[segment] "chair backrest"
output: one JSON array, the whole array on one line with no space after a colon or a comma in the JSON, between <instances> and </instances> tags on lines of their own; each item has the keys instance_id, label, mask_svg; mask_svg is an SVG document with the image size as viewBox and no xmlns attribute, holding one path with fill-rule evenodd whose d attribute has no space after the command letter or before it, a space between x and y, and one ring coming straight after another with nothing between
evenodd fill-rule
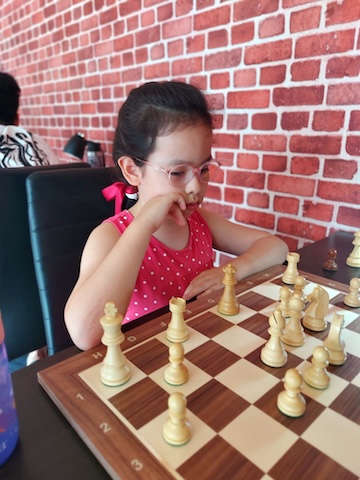
<instances>
[{"instance_id":1,"label":"chair backrest","mask_svg":"<svg viewBox=\"0 0 360 480\"><path fill-rule=\"evenodd\" d=\"M25 182L27 177L34 172L44 171L55 172L72 169L83 170L84 167L89 167L88 163L72 163L47 166L41 166L14 168L0 168L0 304L0 308L5 330L5 339L9 360L14 359L45 345L45 338L42 315L35 273L29 232L27 202Z\"/></svg>"},{"instance_id":2,"label":"chair backrest","mask_svg":"<svg viewBox=\"0 0 360 480\"><path fill-rule=\"evenodd\" d=\"M113 169L99 167L80 171L64 171L58 174L51 172L39 172L29 176L26 183L28 199L29 215L29 225L37 280L44 321L45 332L49 354L51 355L71 345L71 341L64 322L64 307L78 277L80 260L84 245L91 231L106 218L114 214L114 203L106 201L102 194L101 190L113 182Z\"/></svg>"}]
</instances>

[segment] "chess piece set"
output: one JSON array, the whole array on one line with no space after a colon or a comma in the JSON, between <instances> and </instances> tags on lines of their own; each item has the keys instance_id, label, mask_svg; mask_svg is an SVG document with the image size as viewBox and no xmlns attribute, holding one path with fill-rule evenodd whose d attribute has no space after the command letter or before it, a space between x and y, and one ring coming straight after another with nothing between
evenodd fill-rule
<instances>
[{"instance_id":1,"label":"chess piece set","mask_svg":"<svg viewBox=\"0 0 360 480\"><path fill-rule=\"evenodd\" d=\"M296 252L290 252L287 257L287 267L282 277L282 281L286 285L294 286L294 296L299 296L296 292L303 288L302 279L298 272L297 265L300 259L300 255ZM344 304L352 308L356 308L360 307L360 278L354 276L349 283L349 291L343 300ZM346 261L347 265L354 268L360 268L360 230L354 234L353 242L354 247ZM312 293L312 297L307 298L313 302L312 311L315 303L319 306L328 309L328 301L325 290L318 286L318 291ZM337 253L336 249L330 249L328 252L328 257L323 266L324 270L335 271L338 269L338 264L336 263ZM311 330L320 331L325 329L326 325L316 327L307 322L312 321L306 317L304 325ZM283 303L287 303L286 297L287 293L283 290L280 294ZM322 316L324 313L317 310L317 317ZM324 298L314 299L316 296ZM302 300L307 301L304 297Z\"/></svg>"},{"instance_id":2,"label":"chess piece set","mask_svg":"<svg viewBox=\"0 0 360 480\"><path fill-rule=\"evenodd\" d=\"M344 302L348 307L356 308L360 306L360 278L354 276L350 281L349 289L349 293L344 297ZM354 232L354 238L352 242L354 246L351 252L346 260L346 265L350 267L360 269L360 231ZM323 269L329 271L337 271L339 265L336 263L337 255L337 250L332 248L328 252L328 256L327 260L323 263Z\"/></svg>"},{"instance_id":3,"label":"chess piece set","mask_svg":"<svg viewBox=\"0 0 360 480\"><path fill-rule=\"evenodd\" d=\"M169 304L169 308L171 312L171 318L166 331L166 337L172 344L169 349L169 366L165 369L164 376L165 381L171 385L175 386L179 386L185 383L189 377L187 367L183 364L184 358L184 348L182 344L189 338L189 334L187 326L184 319L184 312L186 308L186 302L183 298L175 297L170 300ZM192 435L191 425L186 416L187 399L181 392L176 392L169 395L168 406L168 418L163 427L163 438L171 445L178 446L187 443L190 439ZM227 264L223 269L224 277L222 282L224 286L224 290L217 307L219 313L226 315L236 315L240 310L240 306L237 300L235 292L235 286L237 282L235 276L236 270L231 264Z\"/></svg>"},{"instance_id":4,"label":"chess piece set","mask_svg":"<svg viewBox=\"0 0 360 480\"><path fill-rule=\"evenodd\" d=\"M186 308L186 301L182 298L177 297L171 299L169 303L169 308L172 314L166 332L166 337L172 344L169 349L169 366L165 369L164 376L165 381L171 385L175 386L179 386L185 383L188 379L188 371L186 367L183 363L184 359L184 348L182 344L189 338L189 333L183 315ZM176 392L169 395L168 406L168 418L163 427L163 438L171 445L178 446L187 443L190 439L192 435L192 430L191 425L186 416L187 399L181 392ZM235 294L235 286L237 282L235 278L236 270L230 263L223 268L224 276L223 280L224 290L217 307L219 312L225 315L235 315L241 310Z\"/></svg>"},{"instance_id":5,"label":"chess piece set","mask_svg":"<svg viewBox=\"0 0 360 480\"><path fill-rule=\"evenodd\" d=\"M107 386L120 386L126 383L131 377L131 371L129 363L121 349L121 343L125 340L121 329L123 318L118 312L116 306L110 302L105 305L104 314L100 321L104 331L101 342L108 348L100 370L100 381ZM166 338L171 344L169 348L169 363L164 372L164 379L169 385L180 386L187 382L189 376L187 368L184 364L184 349L183 344L189 337L189 332L184 317L184 312L186 308L186 301L179 297L174 297L169 302L169 308L171 316L166 332ZM177 446L188 442L192 434L191 426L186 416L187 399L180 391L170 394L168 401L168 417L163 427L163 437L169 444ZM237 282L235 278L236 269L229 263L223 268L224 276L223 280L224 290L218 305L218 311L225 315L234 315L239 312L240 307L237 301L234 288Z\"/></svg>"},{"instance_id":6,"label":"chess piece set","mask_svg":"<svg viewBox=\"0 0 360 480\"><path fill-rule=\"evenodd\" d=\"M276 368L284 366L289 358L283 344L296 347L304 344L306 339L302 322L307 329L321 331L328 327L325 318L329 304L329 294L319 285L307 297L303 291L307 280L298 273L297 267L300 257L298 253L292 252L288 254L288 265L282 277L284 285L280 289L280 300L275 310L269 317L269 339L261 351L260 357L264 364ZM324 389L329 386L330 378L326 368L329 364L342 365L346 359L345 345L342 338L343 316L335 314L328 336L321 346L315 348L310 366L304 375L295 369L289 369L284 376L284 390L279 394L277 404L280 411L291 417L302 416L306 408L306 402L301 392L303 380L313 388ZM119 386L127 382L132 377L129 363L121 350L121 344L124 339L121 328L123 318L118 313L114 303L106 303L105 314L100 321L104 330L102 343L108 347L100 372L100 380L107 386ZM169 348L169 363L164 372L164 381L173 386L180 386L188 381L189 374L184 361L184 349L183 344L190 336L184 317L186 302L183 298L175 297L168 302L171 316L166 332L166 338L171 344ZM163 437L169 444L177 446L187 443L192 435L192 429L186 415L187 399L181 392L177 391L168 397L168 417L163 426ZM235 315L239 313L240 307L235 293L236 277L236 270L230 263L223 268L224 276L223 280L224 290L217 306L218 312L224 315ZM350 302L357 308L360 304L359 293L360 279L352 279L348 296Z\"/></svg>"},{"instance_id":7,"label":"chess piece set","mask_svg":"<svg viewBox=\"0 0 360 480\"><path fill-rule=\"evenodd\" d=\"M356 268L360 268L360 231L354 233L354 239L352 243L354 245L353 249L349 255L346 260L346 265L350 267ZM337 250L331 247L328 251L328 255L326 260L323 265L323 269L329 271L338 271L338 265L336 261L337 257Z\"/></svg>"},{"instance_id":8,"label":"chess piece set","mask_svg":"<svg viewBox=\"0 0 360 480\"><path fill-rule=\"evenodd\" d=\"M121 386L131 378L131 369L129 363L121 349L121 344L125 338L121 330L123 318L117 311L116 306L110 302L105 305L104 315L100 320L104 333L102 337L102 343L108 348L100 370L100 378L102 383L107 386ZM177 386L186 382L188 378L187 368L183 365L184 357L184 348L181 342L187 341L189 335L183 314L186 307L186 301L181 298L172 298L169 303L169 307L172 314L166 333L167 339L172 343L169 349L169 364L164 373L164 378L169 384ZM166 441L172 445L181 445L187 442L191 437L191 427L186 417L186 398L180 392L175 392L168 398L169 416L164 426L163 435Z\"/></svg>"},{"instance_id":9,"label":"chess piece set","mask_svg":"<svg viewBox=\"0 0 360 480\"><path fill-rule=\"evenodd\" d=\"M287 361L287 354L284 344L294 347L302 346L307 339L303 327L316 332L321 332L327 328L327 322L325 318L329 308L329 295L323 287L317 285L307 297L303 291L307 281L298 273L297 266L300 256L292 252L288 254L288 265L282 277L282 282L288 285L280 288L280 300L275 312L269 316L269 330L270 338L261 351L260 358L264 364L275 368L284 366ZM345 343L342 337L342 331L344 324L344 316L335 313L333 317L327 338L323 341L323 345L315 347L311 361L312 365L303 374L295 369L289 369L286 373L284 379L285 390L279 394L277 402L278 407L281 412L291 417L301 416L305 412L306 402L301 392L303 380L311 387L317 389L326 389L330 383L330 376L327 370L328 365L341 365L346 361ZM344 302L349 306L360 307L359 294L360 280L354 277L350 283L350 293L344 297Z\"/></svg>"}]
</instances>

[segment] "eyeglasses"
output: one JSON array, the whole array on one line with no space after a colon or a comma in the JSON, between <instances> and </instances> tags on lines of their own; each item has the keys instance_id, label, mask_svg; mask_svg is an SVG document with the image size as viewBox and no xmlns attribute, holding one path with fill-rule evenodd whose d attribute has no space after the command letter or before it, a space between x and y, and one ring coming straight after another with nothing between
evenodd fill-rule
<instances>
[{"instance_id":1,"label":"eyeglasses","mask_svg":"<svg viewBox=\"0 0 360 480\"><path fill-rule=\"evenodd\" d=\"M209 181L214 179L218 170L221 166L217 161L213 160L209 160L204 163L199 167L193 167L189 165L185 164L176 165L176 166L170 169L164 168L154 164L148 162L142 159L136 157L134 160L138 161L157 170L167 174L169 181L171 185L177 187L186 185L194 176L196 173L201 183L208 183Z\"/></svg>"}]
</instances>

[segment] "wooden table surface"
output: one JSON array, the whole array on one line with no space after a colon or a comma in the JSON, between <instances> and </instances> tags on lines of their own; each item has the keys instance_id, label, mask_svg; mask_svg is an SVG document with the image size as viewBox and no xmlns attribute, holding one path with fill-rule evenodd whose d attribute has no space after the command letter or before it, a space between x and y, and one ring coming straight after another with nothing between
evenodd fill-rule
<instances>
[{"instance_id":1,"label":"wooden table surface","mask_svg":"<svg viewBox=\"0 0 360 480\"><path fill-rule=\"evenodd\" d=\"M354 234L347 232L336 232L328 237L302 248L297 251L300 253L300 260L298 266L299 269L316 275L337 281L348 285L352 277L360 277L360 268L354 268L346 265L346 260L355 246L351 243L354 239ZM328 249L336 249L338 253L337 258L338 270L334 272L327 271L323 269L323 265L328 257Z\"/></svg>"}]
</instances>

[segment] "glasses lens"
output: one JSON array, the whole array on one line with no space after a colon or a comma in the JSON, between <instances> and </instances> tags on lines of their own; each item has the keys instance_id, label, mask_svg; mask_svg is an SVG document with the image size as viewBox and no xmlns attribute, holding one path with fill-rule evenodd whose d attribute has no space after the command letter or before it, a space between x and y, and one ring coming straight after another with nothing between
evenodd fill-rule
<instances>
[{"instance_id":1,"label":"glasses lens","mask_svg":"<svg viewBox=\"0 0 360 480\"><path fill-rule=\"evenodd\" d=\"M193 172L192 168L190 166L184 165L179 165L175 167L169 172L169 176L171 184L175 186L180 186L186 184L192 178Z\"/></svg>"},{"instance_id":2,"label":"glasses lens","mask_svg":"<svg viewBox=\"0 0 360 480\"><path fill-rule=\"evenodd\" d=\"M213 180L218 169L218 163L211 161L206 163L196 172L191 166L185 165L179 165L170 170L169 175L170 181L173 186L182 186L189 182L192 178L195 173L197 174L200 181L206 184L209 180Z\"/></svg>"},{"instance_id":3,"label":"glasses lens","mask_svg":"<svg viewBox=\"0 0 360 480\"><path fill-rule=\"evenodd\" d=\"M218 167L217 163L211 161L204 164L199 172L199 177L202 182L207 182L214 179L217 171Z\"/></svg>"}]
</instances>

